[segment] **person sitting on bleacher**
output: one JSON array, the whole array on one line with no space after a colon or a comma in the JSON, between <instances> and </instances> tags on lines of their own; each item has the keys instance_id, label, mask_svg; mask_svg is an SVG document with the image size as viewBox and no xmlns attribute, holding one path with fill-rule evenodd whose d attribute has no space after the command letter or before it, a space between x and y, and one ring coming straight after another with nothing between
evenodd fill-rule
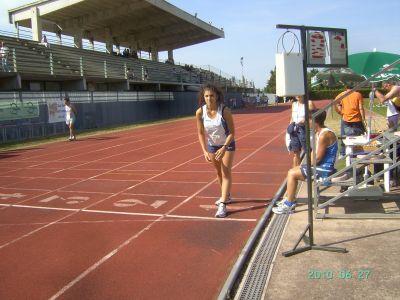
<instances>
[{"instance_id":1,"label":"person sitting on bleacher","mask_svg":"<svg viewBox=\"0 0 400 300\"><path fill-rule=\"evenodd\" d=\"M43 45L46 47L49 48L50 46L48 42L47 38L45 34L43 34L41 42L38 44Z\"/></svg>"},{"instance_id":2,"label":"person sitting on bleacher","mask_svg":"<svg viewBox=\"0 0 400 300\"><path fill-rule=\"evenodd\" d=\"M134 79L134 72L131 68L127 68L126 75L127 75L127 79L132 80Z\"/></svg>"},{"instance_id":3,"label":"person sitting on bleacher","mask_svg":"<svg viewBox=\"0 0 400 300\"><path fill-rule=\"evenodd\" d=\"M333 131L325 126L324 124L326 117L326 113L324 110L322 113L315 117L316 143L316 179L329 177L331 175L335 172L334 166L338 147L337 137ZM292 213L296 205L295 196L299 180L305 181L308 177L306 164L291 168L288 172L287 181L287 197L278 203L278 206L273 208L273 212L277 214L288 214ZM311 126L311 117L318 110L312 110L309 115L310 117L310 128ZM311 156L311 162L313 165L313 156Z\"/></svg>"},{"instance_id":4,"label":"person sitting on bleacher","mask_svg":"<svg viewBox=\"0 0 400 300\"><path fill-rule=\"evenodd\" d=\"M130 52L129 48L125 48L122 55L123 56L128 58L130 56Z\"/></svg>"}]
</instances>

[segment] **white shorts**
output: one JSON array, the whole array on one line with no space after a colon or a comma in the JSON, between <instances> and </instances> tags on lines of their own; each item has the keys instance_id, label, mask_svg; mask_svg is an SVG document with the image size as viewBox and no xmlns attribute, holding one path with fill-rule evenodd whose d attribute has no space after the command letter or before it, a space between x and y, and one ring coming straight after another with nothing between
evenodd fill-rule
<instances>
[{"instance_id":1,"label":"white shorts","mask_svg":"<svg viewBox=\"0 0 400 300\"><path fill-rule=\"evenodd\" d=\"M75 122L75 118L73 117L69 119L66 119L66 125L70 126L74 124Z\"/></svg>"}]
</instances>

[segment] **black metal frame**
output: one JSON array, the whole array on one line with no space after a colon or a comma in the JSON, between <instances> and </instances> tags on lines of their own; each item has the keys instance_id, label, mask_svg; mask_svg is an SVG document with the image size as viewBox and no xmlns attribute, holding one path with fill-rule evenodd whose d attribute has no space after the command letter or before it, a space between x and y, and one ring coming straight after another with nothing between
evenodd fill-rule
<instances>
[{"instance_id":1,"label":"black metal frame","mask_svg":"<svg viewBox=\"0 0 400 300\"><path fill-rule=\"evenodd\" d=\"M290 256L310 250L318 250L336 252L345 253L349 252L344 248L321 246L314 244L313 220L312 181L311 176L307 176L308 209L308 223L305 229L292 249L281 254L286 257ZM308 104L309 100L307 78L307 66L308 68L307 58L306 31L310 30L327 31L333 31L337 32L342 31L346 31L345 29L314 27L305 26L283 25L278 24L275 28L282 29L295 29L300 30L303 58L303 71L304 85L305 119L309 121L309 109ZM310 134L310 129L309 122L305 121L306 139L306 152L307 170L307 174L312 174L311 169ZM297 248L302 239L306 242L306 246L304 247ZM308 231L308 237L305 235Z\"/></svg>"}]
</instances>

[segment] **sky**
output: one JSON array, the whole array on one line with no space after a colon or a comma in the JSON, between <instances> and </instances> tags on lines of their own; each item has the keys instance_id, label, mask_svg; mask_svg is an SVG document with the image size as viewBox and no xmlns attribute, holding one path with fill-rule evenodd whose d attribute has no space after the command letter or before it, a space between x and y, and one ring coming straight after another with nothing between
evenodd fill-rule
<instances>
[{"instance_id":1,"label":"sky","mask_svg":"<svg viewBox=\"0 0 400 300\"><path fill-rule=\"evenodd\" d=\"M240 60L243 56L243 74L246 79L254 81L256 88L265 88L271 70L275 68L275 56L278 40L285 30L276 28L277 24L341 28L347 29L348 43L348 54L373 51L374 50L400 54L400 35L399 24L400 0L385 0L381 2L374 0L336 0L332 1L314 0L217 0L169 0L168 2L193 15L197 12L197 17L218 28L224 28L225 38L175 50L173 59L177 62L199 66L209 65L239 79L242 73L242 68ZM8 10L34 1L30 0L9 0L2 2L0 13L0 30L14 32L14 26L8 22ZM299 31L293 30L300 37ZM288 40L289 45L293 42Z\"/></svg>"}]
</instances>

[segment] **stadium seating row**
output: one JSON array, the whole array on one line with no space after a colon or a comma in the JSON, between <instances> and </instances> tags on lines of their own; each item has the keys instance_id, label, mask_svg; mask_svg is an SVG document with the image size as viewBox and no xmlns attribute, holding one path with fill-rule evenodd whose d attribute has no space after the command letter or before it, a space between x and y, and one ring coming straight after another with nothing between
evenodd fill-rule
<instances>
[{"instance_id":1,"label":"stadium seating row","mask_svg":"<svg viewBox=\"0 0 400 300\"><path fill-rule=\"evenodd\" d=\"M22 74L22 77L35 75L50 79L55 76L59 78L79 78L84 77L90 80L108 79L117 80L129 80L131 84L149 82L153 83L178 84L189 84L198 85L207 82L213 82L223 86L230 87L236 85L232 80L218 75L210 71L196 68L188 69L182 66L168 63L163 63L145 59L129 58L91 50L74 48L55 44L45 45L26 39L19 39L7 36L0 36L0 40L4 41L10 50L9 59L9 65L11 70Z\"/></svg>"}]
</instances>

